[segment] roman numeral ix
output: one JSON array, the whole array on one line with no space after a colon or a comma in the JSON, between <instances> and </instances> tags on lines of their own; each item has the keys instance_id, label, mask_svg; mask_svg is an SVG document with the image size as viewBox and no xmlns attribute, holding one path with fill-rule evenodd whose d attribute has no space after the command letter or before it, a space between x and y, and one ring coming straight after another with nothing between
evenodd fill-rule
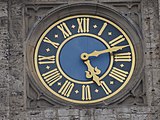
<instances>
[{"instance_id":1,"label":"roman numeral ix","mask_svg":"<svg viewBox=\"0 0 160 120\"><path fill-rule=\"evenodd\" d=\"M38 63L41 64L51 64L55 63L55 56L54 55L52 56L46 56L38 55Z\"/></svg>"}]
</instances>

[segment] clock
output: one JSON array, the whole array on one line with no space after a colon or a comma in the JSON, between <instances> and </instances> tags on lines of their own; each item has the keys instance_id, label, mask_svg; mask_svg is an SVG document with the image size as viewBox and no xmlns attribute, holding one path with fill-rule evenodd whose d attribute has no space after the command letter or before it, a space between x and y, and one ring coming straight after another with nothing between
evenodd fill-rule
<instances>
[{"instance_id":1,"label":"clock","mask_svg":"<svg viewBox=\"0 0 160 120\"><path fill-rule=\"evenodd\" d=\"M135 72L136 66L136 60L139 58L138 53L136 56L136 48L133 38L127 30L120 24L116 20L109 16L103 16L96 14L82 14L78 13L80 14L67 15L53 22L45 26L45 22L43 25L46 27L40 32L36 38L34 42L34 47L32 47L31 54L32 58L30 68L31 66L35 79L36 83L40 84L40 88L43 87L44 93L48 92L49 96L63 102L68 102L76 104L92 104L99 103L103 101L112 100L115 96L119 96L123 91L127 91L126 89L128 85L132 83Z\"/></svg>"},{"instance_id":2,"label":"clock","mask_svg":"<svg viewBox=\"0 0 160 120\"><path fill-rule=\"evenodd\" d=\"M99 16L87 15L76 15L64 18L54 23L46 29L40 37L38 41L35 49L34 60L35 68L40 80L46 88L48 90L54 95L60 98L71 102L78 103L92 103L102 101L111 97L116 94L123 89L130 79L132 75L135 65L135 54L133 45L130 39L124 31L120 27L110 20Z\"/></svg>"}]
</instances>

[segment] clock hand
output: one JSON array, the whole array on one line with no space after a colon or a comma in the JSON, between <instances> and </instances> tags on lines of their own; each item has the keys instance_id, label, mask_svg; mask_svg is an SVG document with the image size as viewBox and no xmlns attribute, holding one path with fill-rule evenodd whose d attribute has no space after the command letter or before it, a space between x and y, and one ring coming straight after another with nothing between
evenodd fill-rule
<instances>
[{"instance_id":1,"label":"clock hand","mask_svg":"<svg viewBox=\"0 0 160 120\"><path fill-rule=\"evenodd\" d=\"M86 72L86 78L93 78L93 81L97 83L98 87L99 86L101 85L100 80L100 78L96 75L99 75L101 73L101 69L100 71L96 66L95 68L91 66L90 61L91 60L86 60L88 61L84 61L84 62L86 65L88 69L89 70L84 72Z\"/></svg>"},{"instance_id":2,"label":"clock hand","mask_svg":"<svg viewBox=\"0 0 160 120\"><path fill-rule=\"evenodd\" d=\"M90 57L93 56L97 57L102 54L110 52L114 52L129 46L130 45L126 45L124 46L118 46L107 49L99 51L96 51L96 50L89 54L85 53L83 53L81 54L81 58L82 60L86 60Z\"/></svg>"}]
</instances>

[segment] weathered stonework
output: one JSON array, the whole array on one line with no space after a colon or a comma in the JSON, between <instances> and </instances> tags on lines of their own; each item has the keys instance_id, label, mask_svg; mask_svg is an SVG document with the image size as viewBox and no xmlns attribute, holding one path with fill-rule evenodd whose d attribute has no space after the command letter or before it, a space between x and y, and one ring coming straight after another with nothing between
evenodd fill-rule
<instances>
[{"instance_id":1,"label":"weathered stonework","mask_svg":"<svg viewBox=\"0 0 160 120\"><path fill-rule=\"evenodd\" d=\"M26 16L24 16L26 21L25 22L27 26L26 27L26 32L31 31L31 29L35 23L37 21L42 20L40 19L44 16L47 16L47 11L54 11L53 9L55 5L59 4L63 5L65 4L57 3L52 4L52 8L51 5L51 3L39 3L37 2L35 7L33 4L27 3L26 2L25 9ZM29 108L40 107L51 106L64 105L60 103L55 103L55 101L49 99L45 97L45 96L39 89L39 87L35 87L35 85L33 85L32 80L33 78L28 76L28 73L26 79L28 85L27 90L27 99L28 97L27 103L27 107ZM132 22L135 27L136 27L140 35L140 29L139 31L141 24L140 19L141 17L140 10L140 2L128 3L120 3L118 4L117 2L113 3L103 2L103 3L112 8L116 10L120 10L120 11L124 17L125 16L128 20ZM145 89L143 79L144 81L144 71L143 73L142 71L140 81L139 78L137 80L139 81L135 87L131 90L129 94L125 95L122 100L116 100L119 102L114 102L114 106L117 105L142 105L146 104ZM28 56L32 54L32 51L29 51L29 55L25 55L28 57L26 58L32 59L32 57ZM35 44L31 45L32 41L27 41L27 43L29 42L32 47ZM34 34L33 44L35 40L34 40L36 36ZM138 43L138 39L137 38L136 44ZM108 106L108 103L106 103L104 104ZM29 47L26 48L29 50ZM90 3L90 7L92 3ZM78 9L77 6L76 9L77 10ZM59 12L58 15L56 16L59 16ZM77 4L79 3L77 2L76 2ZM87 4L89 3L87 2L86 2ZM39 27L38 31L40 29ZM70 4L69 2L69 4L68 7ZM28 62L31 63L33 62Z\"/></svg>"},{"instance_id":2,"label":"weathered stonework","mask_svg":"<svg viewBox=\"0 0 160 120\"><path fill-rule=\"evenodd\" d=\"M0 0L0 120L106 120L160 120L160 49L160 0L86 0L26 0ZM33 86L28 83L28 79L27 73L25 67L26 66L25 51L26 39L35 22L41 19L45 14L49 10L63 5L75 2L91 2L104 4L111 7L118 11L129 19L133 20L138 29L141 31L143 38L144 60L144 69L142 75L142 80L136 88L131 96L115 105L116 106L104 106L96 108L84 108L68 107L62 106L58 104L50 104L50 101L45 99L39 100L36 95L40 93L36 92L33 94L28 94L29 90L32 92L35 91Z\"/></svg>"},{"instance_id":3,"label":"weathered stonework","mask_svg":"<svg viewBox=\"0 0 160 120\"><path fill-rule=\"evenodd\" d=\"M9 62L8 64L9 56L8 48L9 44L9 39L8 22L8 4L5 2L0 2L0 119L7 119L9 116L9 70L8 72L9 68L8 69Z\"/></svg>"}]
</instances>

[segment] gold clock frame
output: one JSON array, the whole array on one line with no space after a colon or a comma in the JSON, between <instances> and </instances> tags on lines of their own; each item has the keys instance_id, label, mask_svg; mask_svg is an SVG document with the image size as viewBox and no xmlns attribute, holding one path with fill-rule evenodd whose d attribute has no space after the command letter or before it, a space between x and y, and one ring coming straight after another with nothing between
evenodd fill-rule
<instances>
[{"instance_id":1,"label":"gold clock frame","mask_svg":"<svg viewBox=\"0 0 160 120\"><path fill-rule=\"evenodd\" d=\"M38 41L38 43L36 47L35 54L34 65L35 63L35 68L39 78L43 84L47 89L48 90L55 95L60 98L70 102L83 104L94 103L106 100L111 97L115 95L125 87L125 86L129 81L133 73L135 64L135 54L133 46L130 39L124 31L118 26L114 23L104 18L98 16L86 15L77 15L75 16L70 16L61 20L60 20L49 27L42 35ZM99 19L111 24L112 25L115 27L124 35L130 46L132 54L132 66L129 74L127 78L121 87L120 87L113 93L103 98L97 99L98 100L84 101L72 100L72 99L64 97L65 96L60 95L54 91L46 84L41 76L41 75L38 68L37 59L37 55L40 44L46 35L52 28L61 23L67 20L75 18L81 18L79 17L83 17L94 18ZM61 73L66 79L71 81L75 83L84 84L88 84L93 83L93 81L87 82L82 82L74 80L68 77L63 71L60 66L59 61L59 53L63 45L71 39L75 37L82 36L89 36L94 37L101 41L102 42L109 48L111 47L101 38L95 35L89 34L79 33L74 35L73 35L65 40L64 41L60 46L57 51L56 58L56 63L58 68ZM103 79L109 72L112 67L113 61L113 55L111 58L111 62L109 68L105 74L104 73L100 79Z\"/></svg>"}]
</instances>

